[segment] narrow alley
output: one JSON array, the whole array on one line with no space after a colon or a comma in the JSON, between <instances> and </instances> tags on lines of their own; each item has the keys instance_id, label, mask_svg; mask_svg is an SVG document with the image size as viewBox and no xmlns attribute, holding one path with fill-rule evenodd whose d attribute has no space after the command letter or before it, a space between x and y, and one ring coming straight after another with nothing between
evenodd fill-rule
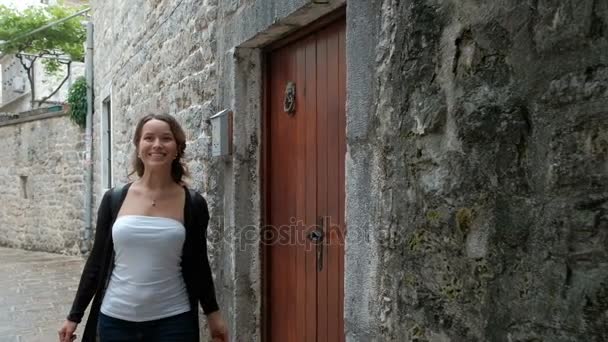
<instances>
[{"instance_id":1,"label":"narrow alley","mask_svg":"<svg viewBox=\"0 0 608 342\"><path fill-rule=\"evenodd\" d=\"M84 261L81 257L67 256L41 252L36 252L0 247L0 342L42 342L57 341L57 331L67 314L74 296ZM76 333L80 336L83 326L79 326Z\"/></svg>"}]
</instances>

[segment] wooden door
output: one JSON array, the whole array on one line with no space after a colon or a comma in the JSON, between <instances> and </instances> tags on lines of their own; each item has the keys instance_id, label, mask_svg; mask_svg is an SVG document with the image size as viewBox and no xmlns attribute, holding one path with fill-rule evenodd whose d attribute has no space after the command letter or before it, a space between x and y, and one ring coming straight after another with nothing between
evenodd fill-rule
<instances>
[{"instance_id":1,"label":"wooden door","mask_svg":"<svg viewBox=\"0 0 608 342\"><path fill-rule=\"evenodd\" d=\"M346 149L345 138L345 21L341 20L269 53L267 68L266 160L265 185L266 191L265 264L265 316L267 340L285 342L297 341L316 342L329 342L344 341L343 305L344 273L344 162ZM289 94L295 94L295 106L290 108Z\"/></svg>"}]
</instances>

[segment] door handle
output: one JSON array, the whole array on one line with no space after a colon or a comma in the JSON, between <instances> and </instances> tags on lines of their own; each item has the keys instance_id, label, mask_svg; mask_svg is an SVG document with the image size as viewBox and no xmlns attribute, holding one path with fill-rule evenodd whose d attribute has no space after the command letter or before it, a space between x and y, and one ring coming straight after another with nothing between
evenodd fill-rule
<instances>
[{"instance_id":1,"label":"door handle","mask_svg":"<svg viewBox=\"0 0 608 342\"><path fill-rule=\"evenodd\" d=\"M308 239L312 241L313 242L317 243L322 241L324 237L323 231L320 229L315 229L308 234Z\"/></svg>"},{"instance_id":2,"label":"door handle","mask_svg":"<svg viewBox=\"0 0 608 342\"><path fill-rule=\"evenodd\" d=\"M318 272L322 271L323 267L324 257L324 250L325 242L324 244L325 230L325 225L326 221L325 217L318 217L317 222L317 228L312 231L308 234L308 239L313 242L316 246L316 250L317 268Z\"/></svg>"}]
</instances>

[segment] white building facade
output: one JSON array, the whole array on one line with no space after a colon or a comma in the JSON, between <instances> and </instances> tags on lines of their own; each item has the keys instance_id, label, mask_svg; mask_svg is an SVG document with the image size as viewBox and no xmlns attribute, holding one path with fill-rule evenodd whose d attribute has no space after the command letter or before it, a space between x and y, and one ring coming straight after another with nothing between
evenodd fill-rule
<instances>
[{"instance_id":1,"label":"white building facade","mask_svg":"<svg viewBox=\"0 0 608 342\"><path fill-rule=\"evenodd\" d=\"M84 76L84 63L78 62L71 62L69 68L64 64L56 74L50 75L45 71L41 57L34 62L33 73L35 97L33 105L31 99L31 89L26 70L22 65L20 59L13 55L0 56L0 66L1 70L0 81L2 85L2 90L0 96L0 112L11 113L20 113L43 105L40 101L44 99L47 104L56 104L65 102L69 88L79 76ZM22 10L32 6L44 6L57 4L57 0L0 0L0 5L6 6ZM86 1L74 1L63 2L67 6L77 6L86 4ZM54 95L47 99L63 81L68 70L71 74L61 87Z\"/></svg>"}]
</instances>

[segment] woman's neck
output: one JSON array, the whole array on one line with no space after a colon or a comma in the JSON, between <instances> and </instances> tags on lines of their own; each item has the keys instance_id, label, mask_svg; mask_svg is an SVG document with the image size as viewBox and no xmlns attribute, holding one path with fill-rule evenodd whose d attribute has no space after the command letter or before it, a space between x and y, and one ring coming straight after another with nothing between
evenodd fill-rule
<instances>
[{"instance_id":1,"label":"woman's neck","mask_svg":"<svg viewBox=\"0 0 608 342\"><path fill-rule=\"evenodd\" d=\"M145 170L143 174L138 181L141 185L151 190L163 190L172 187L175 183L171 176L171 174L165 170L160 170L156 171L152 170Z\"/></svg>"}]
</instances>

